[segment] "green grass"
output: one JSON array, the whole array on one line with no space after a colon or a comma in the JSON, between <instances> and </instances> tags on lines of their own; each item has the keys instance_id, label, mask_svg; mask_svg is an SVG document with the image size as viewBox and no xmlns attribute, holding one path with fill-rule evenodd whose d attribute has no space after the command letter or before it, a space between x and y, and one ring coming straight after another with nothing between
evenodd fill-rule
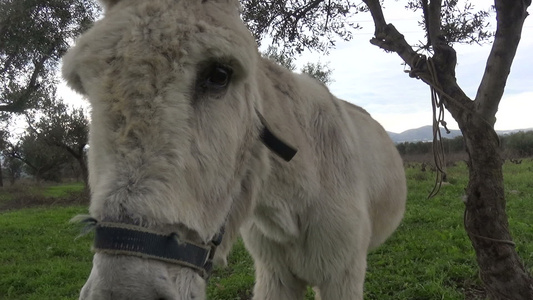
<instances>
[{"instance_id":1,"label":"green grass","mask_svg":"<svg viewBox=\"0 0 533 300\"><path fill-rule=\"evenodd\" d=\"M34 208L8 212L0 214L0 260L1 264L0 273L0 299L22 299L26 300L39 299L76 299L80 288L86 279L91 262L90 237L84 237L74 241L79 231L79 227L68 223L69 219L76 214L86 213L87 209L82 207L62 207L53 209L39 208Z\"/></svg>"},{"instance_id":2,"label":"green grass","mask_svg":"<svg viewBox=\"0 0 533 300\"><path fill-rule=\"evenodd\" d=\"M406 169L409 192L406 215L397 232L382 246L369 255L367 276L365 284L365 299L483 299L474 252L463 228L463 204L462 199L467 181L467 169L463 163L448 169L448 185L444 185L436 198L426 199L434 183L434 175L431 171L423 172L418 167ZM75 240L79 232L79 226L69 224L68 220L74 215L86 213L86 208L79 206L72 207L32 208L0 213L0 299L76 299L80 289L90 272L92 255L90 251L91 235ZM504 168L507 209L511 230L519 253L529 271L533 271L533 161L525 159L521 165L506 164ZM216 269L211 278L208 288L208 299L225 300L249 299L252 293L254 278L252 260L244 248L243 243L239 240L230 255L228 268ZM311 292L306 299L312 299Z\"/></svg>"},{"instance_id":3,"label":"green grass","mask_svg":"<svg viewBox=\"0 0 533 300\"><path fill-rule=\"evenodd\" d=\"M10 201L12 201L14 198L12 191L4 188L2 189L0 189L0 203Z\"/></svg>"},{"instance_id":4,"label":"green grass","mask_svg":"<svg viewBox=\"0 0 533 300\"><path fill-rule=\"evenodd\" d=\"M20 182L12 186L7 186L0 189L0 210L15 209L37 206L49 205L53 203L58 204L81 204L86 196L84 192L85 185L80 182L71 183L53 184L48 183L38 185L27 182Z\"/></svg>"},{"instance_id":5,"label":"green grass","mask_svg":"<svg viewBox=\"0 0 533 300\"><path fill-rule=\"evenodd\" d=\"M39 192L41 193L43 197L49 197L56 198L67 197L69 194L83 191L84 187L85 187L83 183L81 182L74 182L76 183L72 183L50 186L49 186L41 188Z\"/></svg>"}]
</instances>

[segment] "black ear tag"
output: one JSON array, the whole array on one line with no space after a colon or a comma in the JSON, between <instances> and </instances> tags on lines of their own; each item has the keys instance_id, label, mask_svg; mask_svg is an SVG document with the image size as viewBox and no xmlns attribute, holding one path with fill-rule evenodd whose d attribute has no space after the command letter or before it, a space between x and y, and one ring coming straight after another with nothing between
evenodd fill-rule
<instances>
[{"instance_id":1,"label":"black ear tag","mask_svg":"<svg viewBox=\"0 0 533 300\"><path fill-rule=\"evenodd\" d=\"M264 117L258 112L256 112L263 126L260 136L263 143L266 146L284 160L288 162L296 155L298 149L296 149L275 135L273 133L270 129Z\"/></svg>"}]
</instances>

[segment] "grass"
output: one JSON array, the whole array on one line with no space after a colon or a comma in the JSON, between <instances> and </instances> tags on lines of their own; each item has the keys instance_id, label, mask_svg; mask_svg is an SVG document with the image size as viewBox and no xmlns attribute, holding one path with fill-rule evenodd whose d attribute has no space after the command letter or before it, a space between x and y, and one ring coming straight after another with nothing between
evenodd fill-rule
<instances>
[{"instance_id":1,"label":"grass","mask_svg":"<svg viewBox=\"0 0 533 300\"><path fill-rule=\"evenodd\" d=\"M30 206L34 206L43 205L47 206L51 204L69 204L76 203L80 204L84 202L82 198L86 196L83 183L79 182L71 183L54 184L46 183L37 185L31 182L23 181L11 186L4 187L0 189L0 211L2 210L22 208Z\"/></svg>"},{"instance_id":2,"label":"grass","mask_svg":"<svg viewBox=\"0 0 533 300\"><path fill-rule=\"evenodd\" d=\"M365 299L484 299L485 295L479 278L473 249L463 227L463 204L462 199L467 181L467 169L463 163L448 169L448 184L443 186L438 196L431 199L426 198L434 182L433 173L421 171L417 166L406 169L409 191L407 209L404 220L395 234L381 247L371 253L368 258L368 268L365 286ZM0 212L0 299L76 299L80 289L88 276L91 268L90 235L75 240L80 228L67 222L73 215L86 213L86 206L54 206L33 208ZM533 272L533 180L533 160L524 160L522 164L506 164L504 168L505 176L505 188L510 226L518 252L529 271ZM230 255L228 268L216 269L211 278L208 288L208 299L219 300L231 300L250 299L254 282L253 263L240 240ZM311 292L305 299L312 299Z\"/></svg>"},{"instance_id":3,"label":"grass","mask_svg":"<svg viewBox=\"0 0 533 300\"><path fill-rule=\"evenodd\" d=\"M2 241L0 245L0 259L2 267L0 269L0 299L22 299L26 300L39 299L76 299L80 288L86 279L91 262L90 246L91 242L89 237L80 238L76 242L74 239L79 232L79 227L69 224L68 220L74 215L86 212L86 207L61 207L50 209L40 207L8 212L0 214L0 234Z\"/></svg>"},{"instance_id":4,"label":"grass","mask_svg":"<svg viewBox=\"0 0 533 300\"><path fill-rule=\"evenodd\" d=\"M44 187L38 190L37 193L41 193L43 197L47 197L58 198L65 197L72 193L79 192L83 191L84 187L85 187L83 183L79 182L75 182L73 183L69 183L58 185Z\"/></svg>"}]
</instances>

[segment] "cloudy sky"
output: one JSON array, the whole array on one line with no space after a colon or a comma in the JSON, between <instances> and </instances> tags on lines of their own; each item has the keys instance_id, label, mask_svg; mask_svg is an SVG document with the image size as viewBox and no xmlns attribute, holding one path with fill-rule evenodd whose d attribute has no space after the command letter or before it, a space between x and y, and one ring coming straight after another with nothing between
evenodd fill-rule
<instances>
[{"instance_id":1,"label":"cloudy sky","mask_svg":"<svg viewBox=\"0 0 533 300\"><path fill-rule=\"evenodd\" d=\"M398 132L431 124L432 117L429 87L419 80L410 78L404 71L401 59L395 54L385 52L369 43L373 35L373 23L369 13L358 15L356 20L363 28L354 33L354 38L348 42L339 42L336 48L326 55L315 53L306 53L297 61L300 66L309 61L328 62L333 71L334 82L330 84L330 89L335 95L365 108L389 131ZM533 61L530 56L533 51L533 18L529 17L526 21L521 40L497 115L496 129L500 130L533 128ZM474 98L482 76L491 44L481 46L475 45L456 45L458 63L456 71L459 84L469 97ZM402 5L396 1L387 1L384 12L387 22L392 23L404 35L410 44L414 44L423 39L423 35L417 24L418 14L405 10ZM78 104L84 102L64 85L60 85L59 92L63 98ZM492 2L484 0L471 0L479 8L487 7ZM450 129L459 129L449 114L445 117ZM490 24L496 24L493 17Z\"/></svg>"}]
</instances>

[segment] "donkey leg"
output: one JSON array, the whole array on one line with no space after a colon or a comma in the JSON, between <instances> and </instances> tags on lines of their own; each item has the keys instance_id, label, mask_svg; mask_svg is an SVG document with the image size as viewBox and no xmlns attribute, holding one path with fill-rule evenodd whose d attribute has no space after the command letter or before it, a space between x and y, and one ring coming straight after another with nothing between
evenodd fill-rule
<instances>
[{"instance_id":1,"label":"donkey leg","mask_svg":"<svg viewBox=\"0 0 533 300\"><path fill-rule=\"evenodd\" d=\"M336 300L340 299L363 300L363 289L366 266L366 257L363 259L359 259L356 264L344 270L340 270L334 274L327 280L318 285L318 291L315 289L317 293L317 299L324 300Z\"/></svg>"},{"instance_id":2,"label":"donkey leg","mask_svg":"<svg viewBox=\"0 0 533 300\"><path fill-rule=\"evenodd\" d=\"M263 264L256 261L256 283L254 287L254 293L253 300L296 300L304 298L306 289L306 283L297 278L288 271L274 271Z\"/></svg>"},{"instance_id":3,"label":"donkey leg","mask_svg":"<svg viewBox=\"0 0 533 300\"><path fill-rule=\"evenodd\" d=\"M315 296L314 300L322 300L322 298L320 296L320 291L318 287L313 287L313 290L315 294Z\"/></svg>"}]
</instances>

